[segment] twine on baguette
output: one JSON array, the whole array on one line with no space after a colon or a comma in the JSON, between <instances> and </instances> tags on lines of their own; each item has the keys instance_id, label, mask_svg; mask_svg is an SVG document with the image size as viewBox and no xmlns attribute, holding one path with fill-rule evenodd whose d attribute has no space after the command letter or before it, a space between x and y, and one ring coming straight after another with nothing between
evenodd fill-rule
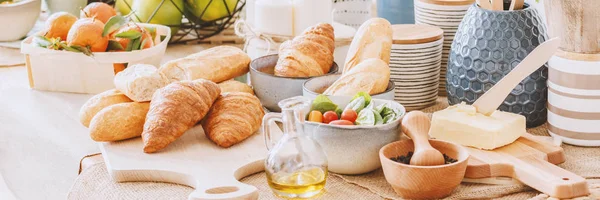
<instances>
[{"instance_id":1,"label":"twine on baguette","mask_svg":"<svg viewBox=\"0 0 600 200\"><path fill-rule=\"evenodd\" d=\"M267 44L267 55L269 55L273 49L273 46L288 40L292 39L292 37L269 34L256 31L251 25L245 22L245 20L238 20L234 25L234 30L236 35L240 37L245 38L245 42L243 50L245 52L247 52L247 48L249 44L252 39L259 39L265 41Z\"/></svg>"}]
</instances>

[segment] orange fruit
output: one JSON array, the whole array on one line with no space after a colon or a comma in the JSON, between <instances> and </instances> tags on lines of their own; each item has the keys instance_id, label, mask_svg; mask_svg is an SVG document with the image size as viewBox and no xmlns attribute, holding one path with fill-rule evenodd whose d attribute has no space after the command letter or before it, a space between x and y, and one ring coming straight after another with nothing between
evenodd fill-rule
<instances>
[{"instance_id":1,"label":"orange fruit","mask_svg":"<svg viewBox=\"0 0 600 200\"><path fill-rule=\"evenodd\" d=\"M66 40L67 36L68 33L72 25L77 21L77 17L69 13L65 12L58 12L53 14L49 17L45 23L45 27L46 31L45 37L50 38L58 38L62 41Z\"/></svg>"},{"instance_id":2,"label":"orange fruit","mask_svg":"<svg viewBox=\"0 0 600 200\"><path fill-rule=\"evenodd\" d=\"M95 18L99 20L103 23L106 23L112 16L116 16L117 14L115 9L111 6L105 3L101 2L94 2L89 4L82 10L81 14L81 18Z\"/></svg>"},{"instance_id":3,"label":"orange fruit","mask_svg":"<svg viewBox=\"0 0 600 200\"><path fill-rule=\"evenodd\" d=\"M126 68L125 64L127 63L114 63L113 65L114 69L114 73L115 75L120 72L124 70Z\"/></svg>"},{"instance_id":4,"label":"orange fruit","mask_svg":"<svg viewBox=\"0 0 600 200\"><path fill-rule=\"evenodd\" d=\"M121 28L113 35L124 32L132 30L138 31L138 32L142 33L141 40L142 41L146 40L147 42L141 45L144 45L140 48L142 49L146 49L154 46L154 41L153 43L152 37L149 31L136 25L132 24L128 24L128 25ZM120 43L123 48L126 48L130 41L130 39L124 38L115 38L114 40Z\"/></svg>"},{"instance_id":5,"label":"orange fruit","mask_svg":"<svg viewBox=\"0 0 600 200\"><path fill-rule=\"evenodd\" d=\"M104 28L104 23L98 20L93 19L85 18L76 21L71 28L68 33L67 37L67 41L68 45L75 45L83 47L89 47L92 52L102 52L106 51L108 44L109 36L102 37L102 33Z\"/></svg>"}]
</instances>

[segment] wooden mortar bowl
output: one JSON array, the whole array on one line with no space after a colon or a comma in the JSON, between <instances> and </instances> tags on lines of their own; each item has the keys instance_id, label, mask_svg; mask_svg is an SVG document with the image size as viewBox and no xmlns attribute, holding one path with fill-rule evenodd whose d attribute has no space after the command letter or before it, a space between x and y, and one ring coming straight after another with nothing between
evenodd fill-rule
<instances>
[{"instance_id":1,"label":"wooden mortar bowl","mask_svg":"<svg viewBox=\"0 0 600 200\"><path fill-rule=\"evenodd\" d=\"M454 159L458 160L457 162L450 164L435 166L417 166L404 164L393 161L390 158L406 155L411 151L414 151L414 145L412 140L403 140L388 144L380 149L379 155L385 177L388 182L399 196L406 199L439 199L449 196L457 186L461 183L466 171L469 154L466 148L456 144L437 140L429 140L432 146L436 149Z\"/></svg>"}]
</instances>

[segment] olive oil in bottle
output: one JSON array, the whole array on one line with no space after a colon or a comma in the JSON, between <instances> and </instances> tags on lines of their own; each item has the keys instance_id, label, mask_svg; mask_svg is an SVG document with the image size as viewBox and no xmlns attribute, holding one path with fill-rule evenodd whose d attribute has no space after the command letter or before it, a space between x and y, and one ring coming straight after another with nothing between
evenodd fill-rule
<instances>
[{"instance_id":1,"label":"olive oil in bottle","mask_svg":"<svg viewBox=\"0 0 600 200\"><path fill-rule=\"evenodd\" d=\"M276 194L281 197L292 198L307 198L315 196L323 191L326 182L327 172L320 168L312 168L305 170L301 170L290 173L281 172L274 174L267 173L267 180L269 185Z\"/></svg>"}]
</instances>

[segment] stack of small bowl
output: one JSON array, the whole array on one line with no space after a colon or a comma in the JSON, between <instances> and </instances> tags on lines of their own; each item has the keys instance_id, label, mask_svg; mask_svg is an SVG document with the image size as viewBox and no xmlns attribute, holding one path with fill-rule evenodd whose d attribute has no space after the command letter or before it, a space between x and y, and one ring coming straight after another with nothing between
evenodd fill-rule
<instances>
[{"instance_id":1,"label":"stack of small bowl","mask_svg":"<svg viewBox=\"0 0 600 200\"><path fill-rule=\"evenodd\" d=\"M395 83L395 100L405 106L407 110L412 110L421 109L435 103L438 95L438 91L440 75L440 67L442 58L443 36L443 30L434 26L419 24L400 24L398 25L393 25L393 43L391 52L390 69L391 74L390 80Z\"/></svg>"},{"instance_id":2,"label":"stack of small bowl","mask_svg":"<svg viewBox=\"0 0 600 200\"><path fill-rule=\"evenodd\" d=\"M475 3L475 0L414 0L415 18L415 24L426 24L440 27L444 32L444 39L443 46L442 61L440 73L439 88L440 95L446 95L446 76L448 60L451 45L459 25L471 4Z\"/></svg>"}]
</instances>

